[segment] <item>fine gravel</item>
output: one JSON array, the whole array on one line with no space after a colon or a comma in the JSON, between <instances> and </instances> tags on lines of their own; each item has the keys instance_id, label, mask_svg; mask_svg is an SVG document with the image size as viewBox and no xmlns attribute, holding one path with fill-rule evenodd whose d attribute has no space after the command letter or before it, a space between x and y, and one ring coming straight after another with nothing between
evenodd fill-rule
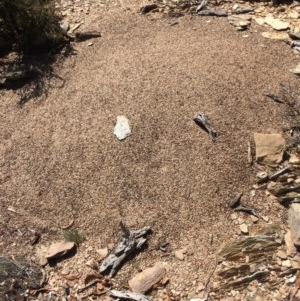
<instances>
[{"instance_id":1,"label":"fine gravel","mask_svg":"<svg viewBox=\"0 0 300 301\"><path fill-rule=\"evenodd\" d=\"M264 39L260 34L261 29L253 23L251 32L239 33L224 19L185 16L179 19L179 25L169 26L174 20L139 15L136 11L116 6L101 13L95 4L81 29L101 31L103 37L93 40L94 44L89 46L90 41L74 44L77 54L68 58L55 68L56 73L66 81L61 88L58 79L53 79L52 87L46 96L31 100L22 107L18 106L19 94L13 91L1 91L0 114L1 163L0 244L1 253L33 257L38 246L31 246L29 242L33 229L42 233L41 245L61 238L61 228L74 219L76 228L85 235L86 241L82 248L94 247L99 248L118 241L120 233L119 223L121 219L131 230L151 225L153 233L149 241L149 248L123 267L117 278L126 281L139 269L161 259L162 253L154 248L160 240L168 241L170 250L188 247L188 257L182 262L168 253L162 259L169 262L171 285L192 282L196 275L205 280L214 263L213 254L226 241L239 233L239 227L232 226L227 202L239 192L245 192L244 199L262 215L268 215L276 223L286 218L278 205L266 202L262 194L250 200L249 193L258 168L249 166L247 159L247 142L253 142L253 132L282 132L282 128L287 125L281 105L266 98L263 93L277 93L280 83L296 84L297 80L288 70L297 65L297 59L286 45L281 42ZM124 115L129 119L132 135L120 143L113 134L117 115ZM192 119L200 111L207 116L211 125L220 135L214 141Z\"/></svg>"}]
</instances>

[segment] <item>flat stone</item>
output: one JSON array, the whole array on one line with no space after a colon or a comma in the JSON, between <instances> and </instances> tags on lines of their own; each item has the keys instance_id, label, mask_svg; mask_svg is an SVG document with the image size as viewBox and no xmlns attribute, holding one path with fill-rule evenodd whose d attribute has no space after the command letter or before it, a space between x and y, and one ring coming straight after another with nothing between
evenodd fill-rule
<instances>
[{"instance_id":1,"label":"flat stone","mask_svg":"<svg viewBox=\"0 0 300 301\"><path fill-rule=\"evenodd\" d=\"M74 242L68 242L62 241L60 242L54 243L50 245L50 246L47 250L46 255L45 253L45 258L48 259L56 258L64 255L76 246Z\"/></svg>"},{"instance_id":2,"label":"flat stone","mask_svg":"<svg viewBox=\"0 0 300 301\"><path fill-rule=\"evenodd\" d=\"M124 116L117 116L117 119L116 124L114 130L114 134L119 140L123 140L126 138L131 135L131 130L130 128L128 119Z\"/></svg>"},{"instance_id":3,"label":"flat stone","mask_svg":"<svg viewBox=\"0 0 300 301\"><path fill-rule=\"evenodd\" d=\"M287 22L284 22L278 19L273 18L273 16L267 16L265 19L265 23L269 25L274 29L278 31L287 30L290 26L291 25Z\"/></svg>"},{"instance_id":4,"label":"flat stone","mask_svg":"<svg viewBox=\"0 0 300 301\"><path fill-rule=\"evenodd\" d=\"M268 134L254 133L254 137L256 148L256 159L258 163L263 164L270 166L277 166L282 160L285 147L285 141L281 134Z\"/></svg>"},{"instance_id":5,"label":"flat stone","mask_svg":"<svg viewBox=\"0 0 300 301\"><path fill-rule=\"evenodd\" d=\"M259 24L261 26L265 24L265 18L259 17L255 17L254 19L258 25Z\"/></svg>"},{"instance_id":6,"label":"flat stone","mask_svg":"<svg viewBox=\"0 0 300 301\"><path fill-rule=\"evenodd\" d=\"M292 203L288 211L288 221L290 228L291 232L292 240L295 246L300 246L300 204L298 203Z\"/></svg>"},{"instance_id":7,"label":"flat stone","mask_svg":"<svg viewBox=\"0 0 300 301\"><path fill-rule=\"evenodd\" d=\"M247 29L250 25L251 24L250 19L251 21L251 16L249 15L230 15L232 16L228 16L228 20L231 25L235 26L237 30L243 30Z\"/></svg>"},{"instance_id":8,"label":"flat stone","mask_svg":"<svg viewBox=\"0 0 300 301\"><path fill-rule=\"evenodd\" d=\"M284 260L287 259L287 255L286 252L285 252L281 250L279 250L276 254L277 258L278 256L279 258Z\"/></svg>"},{"instance_id":9,"label":"flat stone","mask_svg":"<svg viewBox=\"0 0 300 301\"><path fill-rule=\"evenodd\" d=\"M286 255L289 256L294 256L297 252L296 248L293 242L292 235L291 231L289 230L288 230L284 237L286 248Z\"/></svg>"},{"instance_id":10,"label":"flat stone","mask_svg":"<svg viewBox=\"0 0 300 301\"><path fill-rule=\"evenodd\" d=\"M131 279L128 282L131 289L134 293L144 294L148 291L163 278L166 274L166 270L163 264L159 262L152 267L146 269L136 275Z\"/></svg>"},{"instance_id":11,"label":"flat stone","mask_svg":"<svg viewBox=\"0 0 300 301\"><path fill-rule=\"evenodd\" d=\"M247 224L244 223L240 225L240 229L243 234L248 234L249 232Z\"/></svg>"},{"instance_id":12,"label":"flat stone","mask_svg":"<svg viewBox=\"0 0 300 301\"><path fill-rule=\"evenodd\" d=\"M288 33L284 32L262 32L262 36L265 38L277 40L285 40L289 38L289 37Z\"/></svg>"},{"instance_id":13,"label":"flat stone","mask_svg":"<svg viewBox=\"0 0 300 301\"><path fill-rule=\"evenodd\" d=\"M224 258L224 260L236 260L239 258L245 258L245 256L251 254L251 257L262 252L266 255L267 254L273 254L277 249L281 242L277 241L277 236L280 229L274 229L269 226L264 230L265 231L255 236L248 236L242 239L231 241L227 243L218 251L218 255ZM276 233L272 234L273 229Z\"/></svg>"}]
</instances>

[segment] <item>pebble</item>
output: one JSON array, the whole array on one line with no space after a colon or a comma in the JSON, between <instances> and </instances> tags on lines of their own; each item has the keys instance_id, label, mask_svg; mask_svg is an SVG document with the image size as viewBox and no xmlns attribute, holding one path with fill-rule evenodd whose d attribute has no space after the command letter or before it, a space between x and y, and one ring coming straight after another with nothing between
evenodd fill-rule
<instances>
[{"instance_id":1,"label":"pebble","mask_svg":"<svg viewBox=\"0 0 300 301\"><path fill-rule=\"evenodd\" d=\"M131 130L130 128L128 119L124 116L117 116L117 119L116 124L114 130L114 134L119 140L123 140L126 138L131 135Z\"/></svg>"},{"instance_id":2,"label":"pebble","mask_svg":"<svg viewBox=\"0 0 300 301\"><path fill-rule=\"evenodd\" d=\"M236 220L238 217L237 213L232 213L230 216L232 220Z\"/></svg>"},{"instance_id":3,"label":"pebble","mask_svg":"<svg viewBox=\"0 0 300 301\"><path fill-rule=\"evenodd\" d=\"M253 223L257 223L259 219L258 217L251 215L250 217Z\"/></svg>"},{"instance_id":4,"label":"pebble","mask_svg":"<svg viewBox=\"0 0 300 301\"><path fill-rule=\"evenodd\" d=\"M177 250L174 252L174 256L179 260L183 261L184 259L184 252L183 254L182 250Z\"/></svg>"},{"instance_id":5,"label":"pebble","mask_svg":"<svg viewBox=\"0 0 300 301\"><path fill-rule=\"evenodd\" d=\"M249 233L248 226L244 223L240 225L240 229L243 235L244 234L248 234Z\"/></svg>"},{"instance_id":6,"label":"pebble","mask_svg":"<svg viewBox=\"0 0 300 301\"><path fill-rule=\"evenodd\" d=\"M283 260L281 264L284 268L285 267L290 268L292 265L290 260Z\"/></svg>"},{"instance_id":7,"label":"pebble","mask_svg":"<svg viewBox=\"0 0 300 301\"><path fill-rule=\"evenodd\" d=\"M104 258L108 255L108 248L101 248L103 249L99 249L96 251L100 256L99 255L100 259L99 257L100 260Z\"/></svg>"}]
</instances>

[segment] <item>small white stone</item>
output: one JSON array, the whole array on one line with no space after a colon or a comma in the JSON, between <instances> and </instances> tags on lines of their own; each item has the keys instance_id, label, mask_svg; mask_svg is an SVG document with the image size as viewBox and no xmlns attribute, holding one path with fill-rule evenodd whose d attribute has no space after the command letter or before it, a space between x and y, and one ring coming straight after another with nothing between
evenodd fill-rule
<instances>
[{"instance_id":1,"label":"small white stone","mask_svg":"<svg viewBox=\"0 0 300 301\"><path fill-rule=\"evenodd\" d=\"M124 116L117 116L117 121L114 130L114 134L119 140L123 140L129 136L131 135L131 130L130 128L128 119Z\"/></svg>"}]
</instances>

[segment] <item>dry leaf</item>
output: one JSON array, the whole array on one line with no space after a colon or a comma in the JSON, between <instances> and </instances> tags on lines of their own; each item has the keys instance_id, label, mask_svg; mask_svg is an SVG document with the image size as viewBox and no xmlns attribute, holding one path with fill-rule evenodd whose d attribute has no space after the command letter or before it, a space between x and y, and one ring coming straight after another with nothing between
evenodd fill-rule
<instances>
[{"instance_id":1,"label":"dry leaf","mask_svg":"<svg viewBox=\"0 0 300 301\"><path fill-rule=\"evenodd\" d=\"M85 278L84 282L85 286L86 286L92 282L96 280L98 280L95 282L100 282L98 281L103 279L103 276L95 274L89 274L91 275L87 275Z\"/></svg>"},{"instance_id":2,"label":"dry leaf","mask_svg":"<svg viewBox=\"0 0 300 301\"><path fill-rule=\"evenodd\" d=\"M70 301L77 301L78 300L77 297L73 296L71 296L69 300Z\"/></svg>"},{"instance_id":3,"label":"dry leaf","mask_svg":"<svg viewBox=\"0 0 300 301\"><path fill-rule=\"evenodd\" d=\"M63 230L66 230L72 227L73 226L75 221L74 220L73 218L69 223L69 224L66 225L61 227Z\"/></svg>"}]
</instances>

